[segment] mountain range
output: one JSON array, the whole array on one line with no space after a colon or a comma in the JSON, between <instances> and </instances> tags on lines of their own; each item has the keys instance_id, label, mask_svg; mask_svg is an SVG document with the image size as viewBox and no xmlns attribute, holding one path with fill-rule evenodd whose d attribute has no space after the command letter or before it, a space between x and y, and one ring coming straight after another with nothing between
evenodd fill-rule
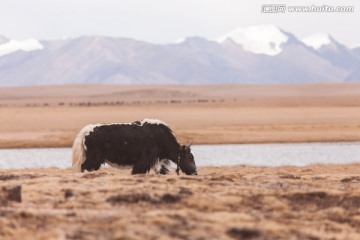
<instances>
[{"instance_id":1,"label":"mountain range","mask_svg":"<svg viewBox=\"0 0 360 240\"><path fill-rule=\"evenodd\" d=\"M263 25L236 29L214 40L197 37L186 38L172 44L156 44L125 38L117 38L98 36L86 36L75 38L52 40L43 40L31 39L20 41L0 36L0 86L14 86L64 84L176 84L276 84L301 83L342 82L360 82L360 47L351 48L340 43L328 34L316 34L303 39L299 39L291 33L272 25Z\"/></svg>"}]
</instances>

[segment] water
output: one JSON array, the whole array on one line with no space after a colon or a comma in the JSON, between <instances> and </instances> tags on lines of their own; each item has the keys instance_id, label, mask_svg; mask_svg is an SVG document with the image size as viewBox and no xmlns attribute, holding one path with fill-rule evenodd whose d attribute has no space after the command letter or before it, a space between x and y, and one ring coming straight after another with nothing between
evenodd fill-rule
<instances>
[{"instance_id":1,"label":"water","mask_svg":"<svg viewBox=\"0 0 360 240\"><path fill-rule=\"evenodd\" d=\"M301 143L295 144L291 143L287 144L250 144L228 145L196 145L192 147L196 162L198 166L227 166L243 164L262 166L279 166L284 165L303 166L316 163L331 164L339 164L360 162L360 142L348 142L344 143ZM53 167L64 168L71 167L71 148L46 148L44 149L6 149L0 150L0 169L43 168Z\"/></svg>"}]
</instances>

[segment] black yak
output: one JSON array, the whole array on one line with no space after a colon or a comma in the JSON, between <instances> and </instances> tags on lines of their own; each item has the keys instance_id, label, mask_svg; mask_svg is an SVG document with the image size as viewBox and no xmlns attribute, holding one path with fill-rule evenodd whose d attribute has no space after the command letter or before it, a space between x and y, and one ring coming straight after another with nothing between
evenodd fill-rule
<instances>
[{"instance_id":1,"label":"black yak","mask_svg":"<svg viewBox=\"0 0 360 240\"><path fill-rule=\"evenodd\" d=\"M195 161L189 145L180 145L168 125L161 121L154 119L146 119L130 123L100 124L85 126L78 134L74 142L72 150L72 169L77 172L98 170L102 164L107 163L112 166L132 166L132 174L141 174L149 172L153 168L157 174L167 174L169 171L170 160L178 166L176 171L179 175L179 169L187 175L196 175L197 173Z\"/></svg>"}]
</instances>

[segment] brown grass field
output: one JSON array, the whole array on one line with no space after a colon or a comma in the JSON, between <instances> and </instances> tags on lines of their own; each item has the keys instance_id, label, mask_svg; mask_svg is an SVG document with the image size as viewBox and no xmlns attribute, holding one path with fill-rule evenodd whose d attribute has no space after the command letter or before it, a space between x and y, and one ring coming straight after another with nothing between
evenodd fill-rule
<instances>
[{"instance_id":1,"label":"brown grass field","mask_svg":"<svg viewBox=\"0 0 360 240\"><path fill-rule=\"evenodd\" d=\"M0 148L21 147L69 147L78 131L87 124L92 123L130 122L146 118L158 118L168 123L181 142L191 138L195 144L240 143L286 142L341 141L360 141L360 84L321 84L311 85L258 86L254 85L186 86L103 86L88 85L9 88L0 88Z\"/></svg>"},{"instance_id":2,"label":"brown grass field","mask_svg":"<svg viewBox=\"0 0 360 240\"><path fill-rule=\"evenodd\" d=\"M158 239L309 239L360 239L360 164L338 165L314 165L303 167L257 167L245 166L223 167L200 167L198 176L171 175L163 176L151 174L131 176L129 169L102 168L99 172L85 173L74 173L69 169L42 169L0 170L0 239ZM247 86L65 86L10 88L0 88L0 148L31 147L70 147L78 131L85 125L91 123L130 122L144 118L158 118L168 123L182 143L190 138L196 144L286 142L337 141L360 141L360 84L320 84L316 85Z\"/></svg>"},{"instance_id":3,"label":"brown grass field","mask_svg":"<svg viewBox=\"0 0 360 240\"><path fill-rule=\"evenodd\" d=\"M305 167L279 167L275 168L242 166L232 167L200 167L198 176L175 175L174 173L166 176L152 174L131 176L129 170L121 170L107 167L93 173L73 173L69 170L47 169L13 170L0 170L0 239L162 239L360 239L360 163L350 165L313 165Z\"/></svg>"}]
</instances>

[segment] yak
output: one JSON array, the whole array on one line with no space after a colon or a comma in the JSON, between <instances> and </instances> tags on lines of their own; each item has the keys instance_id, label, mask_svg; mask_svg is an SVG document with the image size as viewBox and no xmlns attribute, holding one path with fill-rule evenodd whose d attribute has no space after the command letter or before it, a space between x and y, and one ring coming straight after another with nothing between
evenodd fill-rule
<instances>
[{"instance_id":1,"label":"yak","mask_svg":"<svg viewBox=\"0 0 360 240\"><path fill-rule=\"evenodd\" d=\"M102 164L107 163L111 166L119 167L122 166L132 166L132 174L142 174L147 173L153 168L157 174L168 174L171 161L177 165L176 173L179 174L179 170L188 175L197 175L197 170L193 155L191 151L190 145L180 145L177 140L172 131L166 123L156 119L144 119L144 120L127 123L100 124L88 125L83 128L77 135L74 141L72 149L72 167L74 171L78 172L98 170Z\"/></svg>"}]
</instances>

